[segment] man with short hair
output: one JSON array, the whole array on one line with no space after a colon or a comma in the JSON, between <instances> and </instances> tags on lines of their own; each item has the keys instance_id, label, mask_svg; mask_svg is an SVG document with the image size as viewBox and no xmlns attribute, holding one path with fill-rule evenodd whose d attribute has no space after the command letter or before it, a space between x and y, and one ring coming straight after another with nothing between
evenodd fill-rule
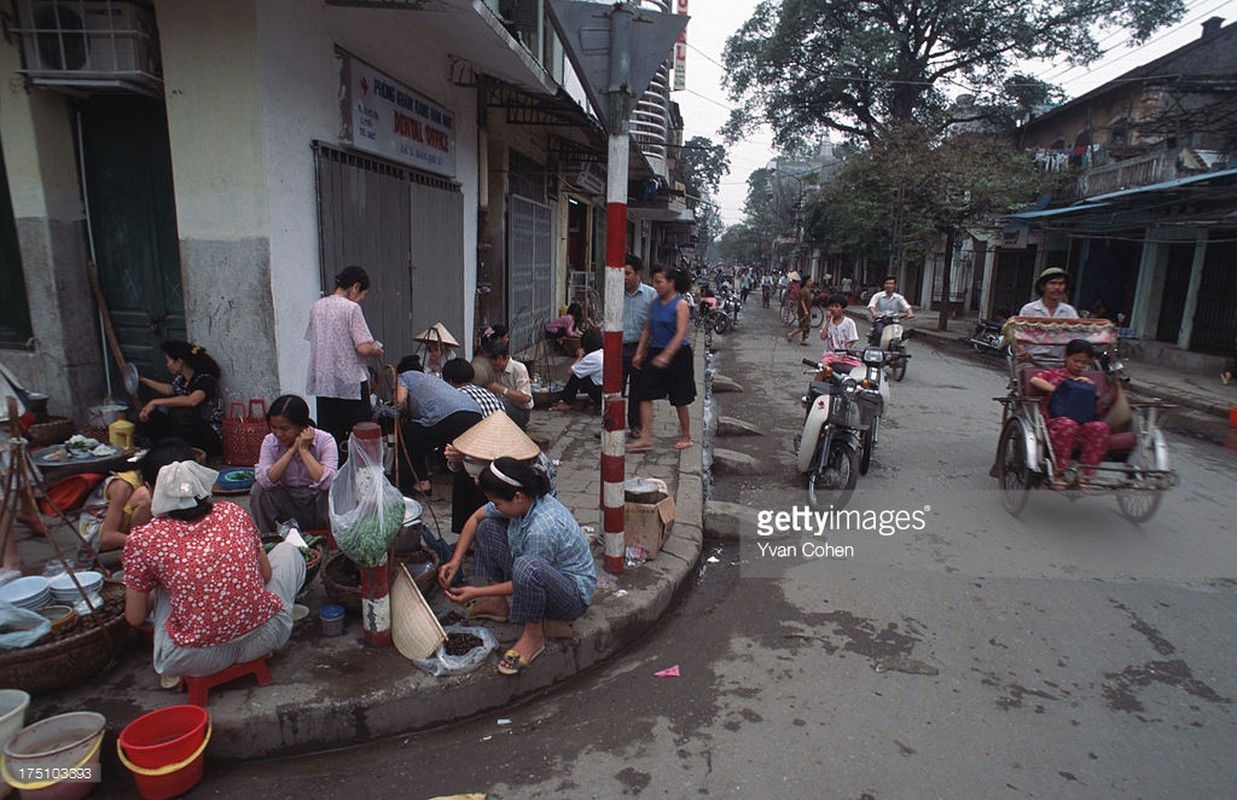
<instances>
[{"instance_id":1,"label":"man with short hair","mask_svg":"<svg viewBox=\"0 0 1237 800\"><path fill-rule=\"evenodd\" d=\"M1039 294L1039 298L1024 305L1019 312L1020 316L1067 318L1072 319L1079 318L1077 310L1069 304L1062 301L1069 285L1069 275L1062 267L1047 267L1038 277L1035 284L1035 290Z\"/></svg>"},{"instance_id":2,"label":"man with short hair","mask_svg":"<svg viewBox=\"0 0 1237 800\"><path fill-rule=\"evenodd\" d=\"M871 345L880 347L881 335L886 324L883 318L891 314L905 313L907 318L914 318L915 314L913 308L903 296L896 292L897 284L897 278L891 275L885 277L883 284L884 291L876 293L872 296L868 304L868 312L874 323L869 339Z\"/></svg>"},{"instance_id":3,"label":"man with short hair","mask_svg":"<svg viewBox=\"0 0 1237 800\"><path fill-rule=\"evenodd\" d=\"M497 378L486 387L505 402L505 411L522 430L527 428L534 403L530 378L526 365L510 357L507 345L500 342L491 344L488 350L488 358Z\"/></svg>"},{"instance_id":4,"label":"man with short hair","mask_svg":"<svg viewBox=\"0 0 1237 800\"><path fill-rule=\"evenodd\" d=\"M620 391L627 396L627 426L633 439L639 439L641 432L639 405L629 387L634 387L636 380L632 374L639 371L631 365L656 292L652 286L640 280L643 267L642 258L630 253L625 256L624 278L622 368Z\"/></svg>"}]
</instances>

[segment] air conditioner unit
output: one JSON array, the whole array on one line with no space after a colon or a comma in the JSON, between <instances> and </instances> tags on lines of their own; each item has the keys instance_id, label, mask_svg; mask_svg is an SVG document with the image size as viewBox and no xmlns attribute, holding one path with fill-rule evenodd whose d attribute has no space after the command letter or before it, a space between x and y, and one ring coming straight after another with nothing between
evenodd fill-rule
<instances>
[{"instance_id":1,"label":"air conditioner unit","mask_svg":"<svg viewBox=\"0 0 1237 800\"><path fill-rule=\"evenodd\" d=\"M152 11L135 3L118 0L18 0L25 65L24 72L34 84L70 88L158 90L161 85L157 32Z\"/></svg>"}]
</instances>

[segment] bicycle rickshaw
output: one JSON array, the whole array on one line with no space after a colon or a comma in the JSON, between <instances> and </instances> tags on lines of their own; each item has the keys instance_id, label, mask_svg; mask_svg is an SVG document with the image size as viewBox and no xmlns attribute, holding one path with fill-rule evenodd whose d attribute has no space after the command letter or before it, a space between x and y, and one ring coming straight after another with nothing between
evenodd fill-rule
<instances>
[{"instance_id":1,"label":"bicycle rickshaw","mask_svg":"<svg viewBox=\"0 0 1237 800\"><path fill-rule=\"evenodd\" d=\"M1002 420L994 470L1001 493L1002 506L1013 515L1022 510L1030 489L1064 483L1070 492L1078 486L1079 467L1073 462L1063 475L1057 470L1047 426L1047 394L1032 386L1029 379L1044 368L1060 366L1064 346L1072 339L1086 339L1096 350L1100 367L1084 373L1097 387L1097 395L1103 397L1111 385L1129 382L1116 356L1118 339L1115 327L1109 320L1014 317L1007 321L1002 332L1014 351L1009 360L1010 382L1008 395L994 398L1002 404ZM1086 493L1115 495L1120 512L1130 521L1141 522L1150 518L1158 508L1162 492L1176 484L1176 473L1170 468L1166 443L1158 424L1160 411L1173 407L1158 400L1129 402L1130 420L1109 433L1107 455L1086 480ZM1019 359L1018 353L1033 352L1035 363ZM1056 356L1037 354L1051 350Z\"/></svg>"}]
</instances>

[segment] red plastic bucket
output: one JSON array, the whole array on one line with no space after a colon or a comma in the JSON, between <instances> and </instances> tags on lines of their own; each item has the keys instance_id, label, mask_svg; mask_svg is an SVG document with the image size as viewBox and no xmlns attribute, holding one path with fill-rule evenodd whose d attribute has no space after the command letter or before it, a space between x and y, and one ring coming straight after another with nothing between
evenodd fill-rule
<instances>
[{"instance_id":1,"label":"red plastic bucket","mask_svg":"<svg viewBox=\"0 0 1237 800\"><path fill-rule=\"evenodd\" d=\"M117 748L121 762L133 773L139 793L146 800L165 800L185 794L202 779L203 771L203 755L211 734L209 713L203 708L192 705L177 705L151 712L139 717L124 728L118 737Z\"/></svg>"}]
</instances>

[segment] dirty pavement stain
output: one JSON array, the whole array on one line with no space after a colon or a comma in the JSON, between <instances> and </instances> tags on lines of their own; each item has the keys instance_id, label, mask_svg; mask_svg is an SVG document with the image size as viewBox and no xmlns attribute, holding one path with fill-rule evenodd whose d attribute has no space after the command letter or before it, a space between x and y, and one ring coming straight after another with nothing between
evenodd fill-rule
<instances>
[{"instance_id":1,"label":"dirty pavement stain","mask_svg":"<svg viewBox=\"0 0 1237 800\"><path fill-rule=\"evenodd\" d=\"M1140 666L1128 666L1119 673L1106 673L1105 677L1112 682L1103 684L1102 693L1109 708L1114 711L1139 712L1146 710L1137 695L1139 690L1156 683L1177 687L1191 695L1218 704L1231 704L1232 700L1219 694L1205 683L1195 678L1189 666L1181 659L1167 661L1152 661Z\"/></svg>"}]
</instances>

